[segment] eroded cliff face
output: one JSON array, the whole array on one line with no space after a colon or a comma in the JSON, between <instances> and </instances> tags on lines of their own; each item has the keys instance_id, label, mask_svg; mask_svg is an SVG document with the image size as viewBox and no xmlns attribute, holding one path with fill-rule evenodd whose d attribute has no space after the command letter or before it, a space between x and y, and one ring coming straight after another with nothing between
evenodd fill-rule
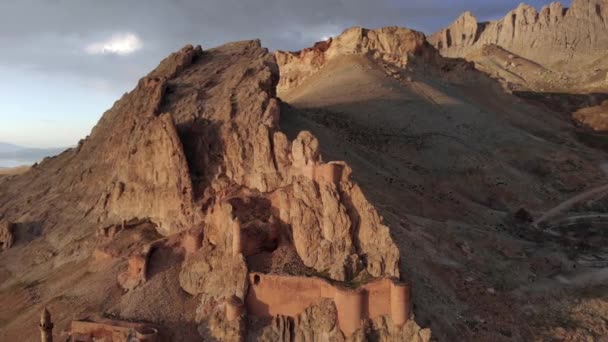
<instances>
[{"instance_id":1,"label":"eroded cliff face","mask_svg":"<svg viewBox=\"0 0 608 342\"><path fill-rule=\"evenodd\" d=\"M277 89L279 93L298 86L308 77L321 69L326 63L335 58L350 54L363 55L400 67L404 67L412 56L422 57L428 60L436 57L435 51L429 47L424 34L413 30L399 27L386 27L378 29L369 29L354 27L346 30L336 38L330 38L329 40L316 43L313 47L294 52L279 51L275 53L281 72L281 79Z\"/></svg>"},{"instance_id":2,"label":"eroded cliff face","mask_svg":"<svg viewBox=\"0 0 608 342\"><path fill-rule=\"evenodd\" d=\"M59 156L46 159L26 173L13 178L0 185L3 197L11 200L4 201L0 210L15 222L26 220L40 222L41 228L56 225L65 227L82 220L91 224L116 223L133 218L149 218L157 223L161 232L167 234L187 228L201 218L193 209L192 185L188 166L172 114L160 112L160 107L166 92L167 80L175 75L178 69L190 64L201 53L201 49L188 46L177 55L182 59L174 62L165 61L151 74L141 79L136 88L122 97L110 110L106 112L87 138L80 141L77 147L66 151Z\"/></svg>"},{"instance_id":3,"label":"eroded cliff face","mask_svg":"<svg viewBox=\"0 0 608 342\"><path fill-rule=\"evenodd\" d=\"M148 269L158 267L151 254L184 255L178 278L171 283L202 299L196 313L203 334L209 333L216 338L229 333L244 339L245 330L216 320L218 311L223 313L226 299L244 300L248 290L247 273L253 271L319 277L348 284L355 279L399 278L399 252L380 216L351 178L351 169L342 162L324 163L318 141L310 132L301 132L292 142L280 129L280 106L275 94L279 73L275 58L256 41L243 41L204 51L199 47L187 46L164 60L129 93L124 95L102 118L88 137L75 148L42 162L24 174L0 180L1 208L5 220L12 222L29 221L40 222L42 239L61 231L62 244L69 246L75 239L92 239L80 258L88 252L105 257L92 264L128 262L128 270L118 275L118 281L125 291L123 303L138 289L160 281L158 277L147 278ZM381 59L400 60L407 52L416 53L424 41L424 36L408 33L406 44L397 43L402 36L385 37L378 33L355 30L338 40L331 53L354 49L368 51ZM140 228L130 228L124 222L144 218L148 229L153 226L164 238L137 240ZM378 47L399 44L400 54L390 55ZM92 240L94 231L102 231L101 237ZM107 252L124 246L124 250Z\"/></svg>"},{"instance_id":4,"label":"eroded cliff face","mask_svg":"<svg viewBox=\"0 0 608 342\"><path fill-rule=\"evenodd\" d=\"M518 55L549 67L571 69L589 66L599 58L605 58L608 45L608 2L604 0L573 0L570 8L565 8L560 2L554 2L538 11L532 6L522 4L510 12L501 20L480 23L470 12L466 12L448 27L430 36L428 41L439 50L442 55L450 57L465 57L472 52L480 49L487 44L494 44Z\"/></svg>"}]
</instances>

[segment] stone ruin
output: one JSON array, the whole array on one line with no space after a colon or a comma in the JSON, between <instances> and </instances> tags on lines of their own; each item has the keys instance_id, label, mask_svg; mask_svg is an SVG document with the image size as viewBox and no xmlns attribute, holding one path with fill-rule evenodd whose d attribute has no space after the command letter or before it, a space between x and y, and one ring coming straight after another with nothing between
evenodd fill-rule
<instances>
[{"instance_id":1,"label":"stone ruin","mask_svg":"<svg viewBox=\"0 0 608 342\"><path fill-rule=\"evenodd\" d=\"M410 319L410 289L408 285L384 278L366 284L353 289L333 285L323 279L314 277L303 277L249 273L249 289L246 299L247 313L262 317L272 317L279 315L295 318L309 307L323 299L331 299L336 307L339 329L348 337L362 327L363 320L376 318L382 316L389 316L395 326L400 327ZM226 310L228 320L234 319L233 311Z\"/></svg>"},{"instance_id":2,"label":"stone ruin","mask_svg":"<svg viewBox=\"0 0 608 342\"><path fill-rule=\"evenodd\" d=\"M71 322L70 328L67 339L68 342L92 342L96 341L113 342L161 342L162 340L157 327L150 325L123 321L97 318L99 319L90 319L76 320Z\"/></svg>"},{"instance_id":3,"label":"stone ruin","mask_svg":"<svg viewBox=\"0 0 608 342\"><path fill-rule=\"evenodd\" d=\"M409 287L401 282L399 251L380 215L351 177L352 170L345 162L323 162L319 141L311 132L303 131L290 138L279 127L281 103L276 94L279 75L276 58L256 41L234 43L203 52L201 48L188 46L168 57L106 113L85 141L51 161L66 171L56 186L69 192L52 189L39 195L46 200L53 199L58 223L65 219L61 215L79 202L79 208L86 208L87 222L97 222L99 227L92 253L92 268L102 265L116 272L116 283L126 291L117 297L141 294L136 289L156 286L159 279L171 281L200 302L194 314L199 333L207 340L245 340L248 329L273 329L268 317L279 322L306 316L311 319L296 319L294 329L304 333L331 334L339 340L368 333L367 324L374 324L375 333L384 329L383 336L394 340L407 339L406 330L422 331L411 318ZM73 322L71 332L74 337L94 339L115 331L117 341L130 334L142 340L154 340L143 327L118 321L81 320ZM417 51L421 35L410 31L388 29L379 31L351 30L344 39L334 41L324 53L338 53L357 45L358 39L401 33L410 39L403 46L403 54ZM169 280L149 274L165 256L171 256L171 266L178 276ZM35 181L56 174L43 163L37 167ZM382 46L369 40L362 53L376 53ZM246 315L252 320L261 319L265 326L248 327ZM326 317L330 324L312 323L320 316ZM277 302L277 298L292 302L287 307ZM267 341L278 340L268 334Z\"/></svg>"}]
</instances>

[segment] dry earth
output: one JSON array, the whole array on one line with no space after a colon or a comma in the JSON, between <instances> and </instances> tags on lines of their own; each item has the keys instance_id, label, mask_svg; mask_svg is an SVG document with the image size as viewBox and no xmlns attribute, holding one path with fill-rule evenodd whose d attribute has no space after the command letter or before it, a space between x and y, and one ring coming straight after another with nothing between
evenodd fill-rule
<instances>
[{"instance_id":1,"label":"dry earth","mask_svg":"<svg viewBox=\"0 0 608 342\"><path fill-rule=\"evenodd\" d=\"M608 298L606 283L606 235L602 229L565 227L560 231L536 227L532 221L561 202L587 190L608 183L600 164L606 159L605 151L590 148L577 139L576 129L568 119L551 110L529 104L505 91L493 80L473 70L459 67L447 72L445 65L423 56L410 56L407 68L397 68L369 55L346 55L330 59L315 73L300 81L298 85L279 93L287 112L280 124L288 131L311 130L320 140L330 158L345 160L353 167L355 177L392 228L392 234L403 256L402 272L412 276L415 310L422 326L430 326L437 340L499 341L558 340L602 340L608 333L606 305Z\"/></svg>"},{"instance_id":2,"label":"dry earth","mask_svg":"<svg viewBox=\"0 0 608 342\"><path fill-rule=\"evenodd\" d=\"M581 121L599 126L595 110L580 108L603 105L603 49L589 50L585 63L599 62L599 71L580 72L534 53L526 56L529 41L511 41L501 34L547 26L527 6L521 6L500 23L478 23L466 14L450 32L465 34L466 44L450 45L431 36L437 52L420 32L393 27L374 30L352 28L335 38L299 52L276 52L276 60L257 42L236 42L209 51L189 46L167 58L106 113L89 136L74 148L29 169L0 176L0 215L2 234L13 231L14 243L0 258L0 341L36 340L39 334L36 325L41 307L48 306L56 326L57 339L73 319L96 316L157 324L170 341L213 340L242 340L248 328L248 340L292 340L292 336L346 340L336 325L336 306L326 301L312 307L295 320L282 316L229 323L223 319L227 296L245 297L247 270L321 278L349 287L371 277L400 277L411 282L414 318L402 330L393 330L383 318L370 323L349 340L428 340L430 327L437 341L605 341L608 334L608 247L606 231L608 137L575 125L569 115L577 110ZM555 4L540 13L562 15L551 24L564 28L565 36L577 35L576 20L596 15L605 19L605 0L577 0L570 11ZM329 160L344 160L342 176L329 182L314 173ZM132 257L150 245L145 280L127 270ZM233 255L235 225L248 243L240 254ZM186 248L181 241L186 236L203 236L200 247ZM604 46L605 36L591 35L593 44ZM563 49L562 39L553 40L547 49ZM438 52L471 59L444 59ZM601 23L593 16L590 27L599 29ZM517 20L503 32L511 17Z\"/></svg>"}]
</instances>

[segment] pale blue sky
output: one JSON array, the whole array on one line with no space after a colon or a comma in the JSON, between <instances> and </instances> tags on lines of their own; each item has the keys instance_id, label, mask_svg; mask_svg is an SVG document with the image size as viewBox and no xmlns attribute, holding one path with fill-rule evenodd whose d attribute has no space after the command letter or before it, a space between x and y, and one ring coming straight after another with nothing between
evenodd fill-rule
<instances>
[{"instance_id":1,"label":"pale blue sky","mask_svg":"<svg viewBox=\"0 0 608 342\"><path fill-rule=\"evenodd\" d=\"M449 24L464 10L470 10L481 20L501 17L519 4L519 0L464 0L460 1L430 0L218 0L0 0L0 121L0 141L31 147L61 147L74 145L88 134L101 115L125 92L169 53L188 43L201 44L205 48L233 40L261 38L264 45L272 49L301 49L324 37L339 34L343 29L355 25L369 27L392 25L404 26L430 33ZM549 1L529 1L538 8Z\"/></svg>"},{"instance_id":2,"label":"pale blue sky","mask_svg":"<svg viewBox=\"0 0 608 342\"><path fill-rule=\"evenodd\" d=\"M87 84L77 77L70 75L57 74L53 75L32 71L0 67L0 93L3 100L0 104L0 141L31 147L44 147L67 146L73 145L90 131L104 110L110 107L125 89L106 89Z\"/></svg>"}]
</instances>

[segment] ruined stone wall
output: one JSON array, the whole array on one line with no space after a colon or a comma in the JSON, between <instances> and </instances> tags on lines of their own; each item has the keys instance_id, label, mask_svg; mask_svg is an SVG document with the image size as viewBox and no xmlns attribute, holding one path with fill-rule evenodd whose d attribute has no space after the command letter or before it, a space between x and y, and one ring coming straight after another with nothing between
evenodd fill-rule
<instances>
[{"instance_id":1,"label":"ruined stone wall","mask_svg":"<svg viewBox=\"0 0 608 342\"><path fill-rule=\"evenodd\" d=\"M372 319L382 316L389 315L395 325L402 326L410 317L410 306L409 287L403 284L399 284L385 278L362 286L356 289L341 288L330 284L321 278L274 275L266 275L252 272L249 276L250 287L246 298L246 305L249 314L264 317L272 317L278 315L295 317L309 307L318 304L324 299L332 299L336 305L339 327L347 336L360 328L363 319Z\"/></svg>"},{"instance_id":2,"label":"ruined stone wall","mask_svg":"<svg viewBox=\"0 0 608 342\"><path fill-rule=\"evenodd\" d=\"M121 321L107 320L103 320L99 322L83 321L72 321L70 330L70 334L74 342L97 340L109 340L115 342L161 342L158 329L142 324Z\"/></svg>"},{"instance_id":3,"label":"ruined stone wall","mask_svg":"<svg viewBox=\"0 0 608 342\"><path fill-rule=\"evenodd\" d=\"M301 170L302 174L308 178L318 183L326 182L325 183L337 184L341 181L344 167L345 166L335 162L329 162L331 163L319 164L307 165L302 167Z\"/></svg>"}]
</instances>

